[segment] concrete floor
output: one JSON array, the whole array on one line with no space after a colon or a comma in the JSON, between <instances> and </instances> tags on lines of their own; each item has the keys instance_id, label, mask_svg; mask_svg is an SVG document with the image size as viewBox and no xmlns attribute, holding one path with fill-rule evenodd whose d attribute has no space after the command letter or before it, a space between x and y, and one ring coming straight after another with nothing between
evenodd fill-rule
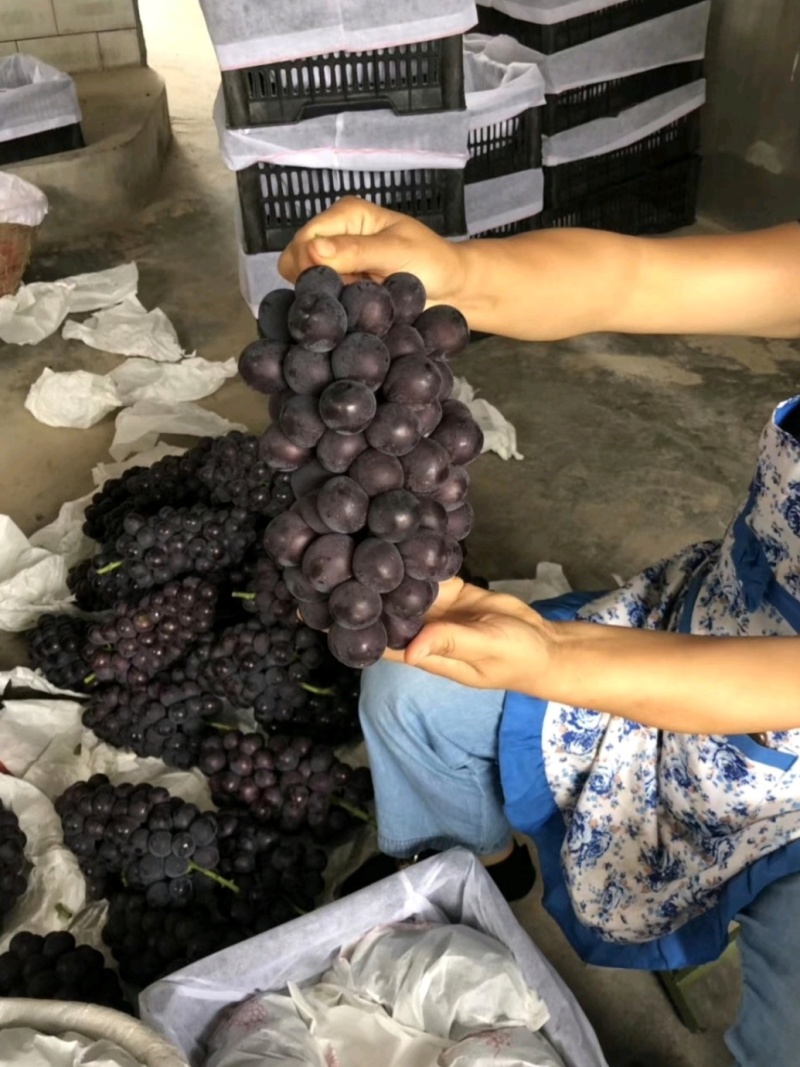
<instances>
[{"instance_id":1,"label":"concrete floor","mask_svg":"<svg viewBox=\"0 0 800 1067\"><path fill-rule=\"evenodd\" d=\"M693 540L719 536L748 484L758 435L775 402L796 392L798 346L781 342L684 338L593 336L557 344L525 344L490 338L472 346L457 368L517 425L522 462L485 457L472 467L477 524L471 543L471 563L489 578L529 576L540 559L561 562L575 587L607 587L613 573L626 575ZM147 306L160 305L174 322L184 346L210 359L229 359L254 337L254 323L238 292L233 226L234 182L220 161L210 113L218 75L196 0L140 0L151 64L167 81L175 141L157 199L126 225L108 232L93 232L68 244L40 246L29 279L51 279L135 260L141 269L141 298ZM692 1036L679 1025L653 976L588 968L579 963L537 903L525 902L518 915L574 989L599 1034L612 1067L638 1059L654 1067L718 1067L729 1062L721 1036L735 1013L738 994L737 965L722 964L695 988L694 999L710 1024L706 1033ZM0 347L0 470L5 471L1 508L29 532L56 516L60 503L89 491L91 466L106 458L113 428L111 418L90 430L55 430L40 425L22 408L26 391L43 369L110 368L120 360L54 337L34 348ZM236 381L204 403L209 407L261 431L267 418L261 399ZM19 656L14 643L5 643L0 663L6 667Z\"/></svg>"}]
</instances>

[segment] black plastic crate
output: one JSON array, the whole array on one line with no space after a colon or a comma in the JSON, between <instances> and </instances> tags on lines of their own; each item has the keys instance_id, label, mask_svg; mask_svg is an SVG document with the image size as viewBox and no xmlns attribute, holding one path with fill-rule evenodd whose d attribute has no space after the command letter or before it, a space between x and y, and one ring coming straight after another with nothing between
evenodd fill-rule
<instances>
[{"instance_id":1,"label":"black plastic crate","mask_svg":"<svg viewBox=\"0 0 800 1067\"><path fill-rule=\"evenodd\" d=\"M543 228L581 227L607 230L624 234L635 235L665 233L693 223L696 216L697 192L702 161L697 154L689 158L643 175L620 186L592 195L581 202L562 208L544 211L541 217Z\"/></svg>"},{"instance_id":2,"label":"black plastic crate","mask_svg":"<svg viewBox=\"0 0 800 1067\"><path fill-rule=\"evenodd\" d=\"M547 137L600 118L617 116L623 110L703 78L704 74L704 61L697 60L672 64L632 75L574 88L561 93L548 95L543 111L543 132Z\"/></svg>"},{"instance_id":3,"label":"black plastic crate","mask_svg":"<svg viewBox=\"0 0 800 1067\"><path fill-rule=\"evenodd\" d=\"M517 19L491 8L478 6L479 19L477 31L486 34L506 34L512 36L522 44L541 53L551 54L571 48L597 38L693 5L699 0L618 0L606 8L552 24L541 24Z\"/></svg>"},{"instance_id":4,"label":"black plastic crate","mask_svg":"<svg viewBox=\"0 0 800 1067\"><path fill-rule=\"evenodd\" d=\"M700 143L700 113L698 109L631 145L600 155L544 168L544 208L561 208L581 201L598 191L621 184L642 174L659 168L698 151Z\"/></svg>"},{"instance_id":5,"label":"black plastic crate","mask_svg":"<svg viewBox=\"0 0 800 1067\"><path fill-rule=\"evenodd\" d=\"M32 159L84 148L85 144L80 124L76 123L54 129L40 132L0 143L0 166L13 164Z\"/></svg>"},{"instance_id":6,"label":"black plastic crate","mask_svg":"<svg viewBox=\"0 0 800 1067\"><path fill-rule=\"evenodd\" d=\"M286 247L298 229L343 196L357 195L393 210L415 217L443 236L459 236L466 232L464 204L464 171L434 169L368 172L290 167L259 163L237 173L243 226L245 250L248 254L279 251Z\"/></svg>"},{"instance_id":7,"label":"black plastic crate","mask_svg":"<svg viewBox=\"0 0 800 1067\"><path fill-rule=\"evenodd\" d=\"M541 135L541 108L531 108L510 119L471 131L468 142L470 157L465 169L465 180L468 184L506 175L533 168L541 167L542 154Z\"/></svg>"},{"instance_id":8,"label":"black plastic crate","mask_svg":"<svg viewBox=\"0 0 800 1067\"><path fill-rule=\"evenodd\" d=\"M228 128L236 128L293 123L300 120L347 110L391 108L398 114L405 114L460 110L465 108L462 35L355 53L337 52L222 73Z\"/></svg>"}]
</instances>

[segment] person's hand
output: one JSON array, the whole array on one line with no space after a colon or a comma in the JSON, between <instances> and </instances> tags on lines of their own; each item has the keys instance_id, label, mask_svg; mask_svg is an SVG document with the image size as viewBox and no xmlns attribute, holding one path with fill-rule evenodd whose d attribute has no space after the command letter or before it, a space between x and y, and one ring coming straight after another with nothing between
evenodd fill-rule
<instances>
[{"instance_id":1,"label":"person's hand","mask_svg":"<svg viewBox=\"0 0 800 1067\"><path fill-rule=\"evenodd\" d=\"M544 686L551 667L556 642L555 627L517 598L484 590L467 584L456 578L442 584L436 601L426 616L425 626L404 652L387 652L386 658L420 668L470 687L536 693L539 679Z\"/></svg>"},{"instance_id":2,"label":"person's hand","mask_svg":"<svg viewBox=\"0 0 800 1067\"><path fill-rule=\"evenodd\" d=\"M330 266L348 282L365 278L381 283L392 273L406 271L416 275L425 286L429 303L451 303L458 307L458 296L463 284L463 265L459 246L437 235L419 221L354 197L345 197L300 229L282 254L278 264L280 273L292 284L307 267L318 265Z\"/></svg>"}]
</instances>

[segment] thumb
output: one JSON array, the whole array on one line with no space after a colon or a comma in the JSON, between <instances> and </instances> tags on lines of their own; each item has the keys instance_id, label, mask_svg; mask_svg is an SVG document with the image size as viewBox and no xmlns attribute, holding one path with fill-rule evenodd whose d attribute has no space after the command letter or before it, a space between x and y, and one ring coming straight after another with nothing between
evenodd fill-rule
<instances>
[{"instance_id":1,"label":"thumb","mask_svg":"<svg viewBox=\"0 0 800 1067\"><path fill-rule=\"evenodd\" d=\"M308 244L311 257L317 264L331 267L341 275L373 274L385 277L397 270L404 263L404 250L398 239L386 231L375 235L340 235L333 237L328 236L315 238Z\"/></svg>"},{"instance_id":2,"label":"thumb","mask_svg":"<svg viewBox=\"0 0 800 1067\"><path fill-rule=\"evenodd\" d=\"M435 622L425 626L406 648L405 662L412 666L420 666L424 660L433 657L455 660L471 660L474 655L474 642L468 628L445 622Z\"/></svg>"}]
</instances>

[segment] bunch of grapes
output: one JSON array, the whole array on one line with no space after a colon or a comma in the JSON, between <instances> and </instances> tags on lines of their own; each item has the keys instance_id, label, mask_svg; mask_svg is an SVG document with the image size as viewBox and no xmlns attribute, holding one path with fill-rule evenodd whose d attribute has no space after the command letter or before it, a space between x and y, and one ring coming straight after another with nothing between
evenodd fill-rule
<instances>
[{"instance_id":1,"label":"bunch of grapes","mask_svg":"<svg viewBox=\"0 0 800 1067\"><path fill-rule=\"evenodd\" d=\"M366 768L355 769L337 759L329 747L315 744L307 738L292 738L231 731L222 736L209 737L202 744L199 767L209 778L213 799L222 806L237 805L248 809L252 816L262 824L275 825L282 833L297 833L307 828L316 839L323 841L333 838L352 825L353 818L366 818L362 805L372 797L371 776Z\"/></svg>"},{"instance_id":2,"label":"bunch of grapes","mask_svg":"<svg viewBox=\"0 0 800 1067\"><path fill-rule=\"evenodd\" d=\"M87 945L77 945L74 936L66 931L53 931L43 936L27 931L20 931L11 939L8 951L0 955L0 996L45 999L89 1003L127 1012L131 1010L124 999L117 974L105 966L105 961L101 952Z\"/></svg>"},{"instance_id":3,"label":"bunch of grapes","mask_svg":"<svg viewBox=\"0 0 800 1067\"><path fill-rule=\"evenodd\" d=\"M84 681L90 672L88 664L88 635L89 625L83 620L72 615L47 613L40 616L35 626L27 635L28 650L31 666L41 672L47 680L59 688L80 692L84 690Z\"/></svg>"},{"instance_id":4,"label":"bunch of grapes","mask_svg":"<svg viewBox=\"0 0 800 1067\"><path fill-rule=\"evenodd\" d=\"M13 908L19 898L25 893L27 886L29 865L24 852L27 842L26 834L20 828L17 815L0 802L0 926L4 916Z\"/></svg>"},{"instance_id":5,"label":"bunch of grapes","mask_svg":"<svg viewBox=\"0 0 800 1067\"><path fill-rule=\"evenodd\" d=\"M93 693L83 714L83 724L101 739L117 748L130 750L142 757L160 758L169 765L186 770L196 765L202 739L209 730L208 722L221 716L224 709L222 699L204 691L197 683L186 678L180 670L175 669L155 677L143 690L131 690L123 686L104 686Z\"/></svg>"},{"instance_id":6,"label":"bunch of grapes","mask_svg":"<svg viewBox=\"0 0 800 1067\"><path fill-rule=\"evenodd\" d=\"M202 903L194 902L182 909L152 908L144 893L126 890L112 896L102 937L117 962L122 979L138 987L144 987L160 978L241 940L241 933L228 922L221 920L213 909Z\"/></svg>"},{"instance_id":7,"label":"bunch of grapes","mask_svg":"<svg viewBox=\"0 0 800 1067\"><path fill-rule=\"evenodd\" d=\"M297 618L297 601L282 578L280 569L267 557L261 556L255 563L251 576L242 592L242 602L245 609L256 614L261 623L268 627L278 623L292 624Z\"/></svg>"},{"instance_id":8,"label":"bunch of grapes","mask_svg":"<svg viewBox=\"0 0 800 1067\"><path fill-rule=\"evenodd\" d=\"M291 472L296 504L269 524L263 543L268 556L283 569L283 581L300 604L304 620L313 628L328 631L329 649L340 662L357 669L375 662L387 648L403 648L418 633L440 583L458 574L463 559L460 544L472 528L473 512L466 498L470 480L465 468L481 451L484 436L465 404L450 398L454 378L447 361L465 348L470 337L465 318L454 308L439 306L425 310L426 296L422 282L408 273L392 274L382 286L366 280L347 285L328 267L312 267L298 278L293 302L268 296L259 322L266 338L247 346L240 359L240 374L251 387L270 395L273 423L261 438L260 455L273 469Z\"/></svg>"},{"instance_id":9,"label":"bunch of grapes","mask_svg":"<svg viewBox=\"0 0 800 1067\"><path fill-rule=\"evenodd\" d=\"M84 612L102 612L114 607L116 603L136 595L136 588L128 572L119 566L118 554L113 547L100 550L90 559L81 562L70 569L67 581L68 586L75 598L76 606Z\"/></svg>"},{"instance_id":10,"label":"bunch of grapes","mask_svg":"<svg viewBox=\"0 0 800 1067\"><path fill-rule=\"evenodd\" d=\"M288 474L273 471L259 455L259 437L234 431L213 441L196 474L208 491L213 503L228 504L251 513L272 517L288 509L294 499Z\"/></svg>"},{"instance_id":11,"label":"bunch of grapes","mask_svg":"<svg viewBox=\"0 0 800 1067\"><path fill-rule=\"evenodd\" d=\"M212 628L217 594L217 588L194 575L179 582L170 582L161 589L148 594L136 602L116 604L111 619L90 628L88 637L93 649L89 658L91 670L99 682L114 682L134 688L144 686L150 679L182 658L197 639Z\"/></svg>"}]
</instances>

